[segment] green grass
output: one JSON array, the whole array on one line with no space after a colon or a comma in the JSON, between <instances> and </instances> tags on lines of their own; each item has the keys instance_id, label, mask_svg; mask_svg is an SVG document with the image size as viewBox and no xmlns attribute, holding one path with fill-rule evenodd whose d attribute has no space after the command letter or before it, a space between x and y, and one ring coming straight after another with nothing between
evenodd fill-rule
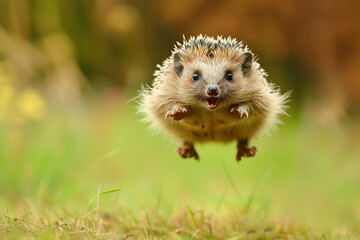
<instances>
[{"instance_id":1,"label":"green grass","mask_svg":"<svg viewBox=\"0 0 360 240\"><path fill-rule=\"evenodd\" d=\"M345 123L341 126L324 126L317 124L310 118L285 118L277 136L259 138L254 143L262 149L255 158L244 159L238 164L235 159L235 144L227 145L209 144L197 146L200 162L182 159L175 153L176 144L162 135L154 134L138 121L133 104L100 102L94 103L89 102L80 109L55 110L43 121L20 126L10 123L0 123L0 239L220 239L360 239L360 161L360 151L355 147L360 145L357 122Z\"/></svg>"}]
</instances>

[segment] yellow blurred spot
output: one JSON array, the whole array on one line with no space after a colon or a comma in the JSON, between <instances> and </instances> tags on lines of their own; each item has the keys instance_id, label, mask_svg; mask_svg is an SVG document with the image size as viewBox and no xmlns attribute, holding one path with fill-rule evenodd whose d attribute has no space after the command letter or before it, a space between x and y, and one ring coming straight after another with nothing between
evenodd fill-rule
<instances>
[{"instance_id":1,"label":"yellow blurred spot","mask_svg":"<svg viewBox=\"0 0 360 240\"><path fill-rule=\"evenodd\" d=\"M6 75L2 74L1 73L0 71L0 84L2 84L7 83L9 79Z\"/></svg>"},{"instance_id":2,"label":"yellow blurred spot","mask_svg":"<svg viewBox=\"0 0 360 240\"><path fill-rule=\"evenodd\" d=\"M0 62L0 84L8 83L14 79L15 79L16 75L16 70L14 65L11 61L7 60L3 60L1 61Z\"/></svg>"},{"instance_id":3,"label":"yellow blurred spot","mask_svg":"<svg viewBox=\"0 0 360 240\"><path fill-rule=\"evenodd\" d=\"M11 102L14 97L15 93L15 89L10 85L0 85L0 119L1 121L4 117L5 119L6 112L7 112ZM0 76L1 78L1 74Z\"/></svg>"},{"instance_id":4,"label":"yellow blurred spot","mask_svg":"<svg viewBox=\"0 0 360 240\"><path fill-rule=\"evenodd\" d=\"M135 28L139 18L138 12L132 7L131 6L123 5L123 6L116 8L109 12L105 21L105 22L109 28L109 29L118 31L125 34L129 32L130 30Z\"/></svg>"},{"instance_id":5,"label":"yellow blurred spot","mask_svg":"<svg viewBox=\"0 0 360 240\"><path fill-rule=\"evenodd\" d=\"M29 88L20 93L20 94L16 102L16 106L19 112L19 115L29 119L36 120L40 120L44 118L46 114L46 104L44 100L36 90Z\"/></svg>"}]
</instances>

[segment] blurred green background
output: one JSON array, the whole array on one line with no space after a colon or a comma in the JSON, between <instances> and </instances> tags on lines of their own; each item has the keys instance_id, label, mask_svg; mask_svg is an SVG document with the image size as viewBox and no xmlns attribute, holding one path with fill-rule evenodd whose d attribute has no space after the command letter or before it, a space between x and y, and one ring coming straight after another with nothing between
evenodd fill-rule
<instances>
[{"instance_id":1,"label":"blurred green background","mask_svg":"<svg viewBox=\"0 0 360 240\"><path fill-rule=\"evenodd\" d=\"M299 223L339 231L359 231L360 227L360 17L360 2L347 0L338 5L325 1L291 1L270 2L262 0L253 1L157 0L152 1L90 0L0 0L0 210L15 213L34 205L57 209L65 207L82 210L101 185L101 189L122 188L115 202L119 208L135 213L150 209L166 213L188 206L218 213L227 209L251 209L260 213L292 219ZM211 36L221 35L234 37L250 46L269 75L268 80L281 86L282 92L293 90L289 111L290 117L282 117L283 124L275 136L260 136L255 143L262 149L255 158L245 159L238 165L235 160L235 144L229 145L208 144L199 147L200 163L179 158L175 152L176 144L164 136L149 131L136 113L136 102L126 103L136 96L142 84L150 84L155 66L169 56L175 42L201 33ZM113 197L104 198L103 211L111 211L114 201Z\"/></svg>"}]
</instances>

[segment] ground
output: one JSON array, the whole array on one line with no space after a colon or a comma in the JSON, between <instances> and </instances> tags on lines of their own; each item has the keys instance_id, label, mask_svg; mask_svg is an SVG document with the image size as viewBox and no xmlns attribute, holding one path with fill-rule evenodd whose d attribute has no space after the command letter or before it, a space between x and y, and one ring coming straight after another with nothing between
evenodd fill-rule
<instances>
[{"instance_id":1,"label":"ground","mask_svg":"<svg viewBox=\"0 0 360 240\"><path fill-rule=\"evenodd\" d=\"M236 144L225 145L209 144L197 146L197 151L201 157L200 162L190 159L181 159L176 152L176 144L164 136L149 130L135 113L135 104L97 102L89 102L80 108L57 110L49 113L44 121L19 124L3 122L0 127L0 239L360 239L360 176L358 172L360 151L354 146L359 146L359 125L346 122L339 127L318 125L310 118L300 117L294 111L291 118L285 118L276 135L257 138L254 143L260 150L255 157L242 159L240 163L236 163Z\"/></svg>"}]
</instances>

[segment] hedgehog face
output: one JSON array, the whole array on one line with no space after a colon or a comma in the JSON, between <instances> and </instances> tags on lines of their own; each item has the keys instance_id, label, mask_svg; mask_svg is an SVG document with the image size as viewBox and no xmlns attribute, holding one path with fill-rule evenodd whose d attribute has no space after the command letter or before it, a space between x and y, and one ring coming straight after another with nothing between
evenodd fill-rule
<instances>
[{"instance_id":1,"label":"hedgehog face","mask_svg":"<svg viewBox=\"0 0 360 240\"><path fill-rule=\"evenodd\" d=\"M246 78L251 69L252 61L252 54L247 52L246 52L236 61L225 58L217 58L216 55L211 57L203 56L189 60L180 56L179 54L175 53L174 58L174 69L179 79L179 83L178 86L181 99L185 104L201 107L211 110L225 108L232 104L232 97L237 90L245 88Z\"/></svg>"}]
</instances>

